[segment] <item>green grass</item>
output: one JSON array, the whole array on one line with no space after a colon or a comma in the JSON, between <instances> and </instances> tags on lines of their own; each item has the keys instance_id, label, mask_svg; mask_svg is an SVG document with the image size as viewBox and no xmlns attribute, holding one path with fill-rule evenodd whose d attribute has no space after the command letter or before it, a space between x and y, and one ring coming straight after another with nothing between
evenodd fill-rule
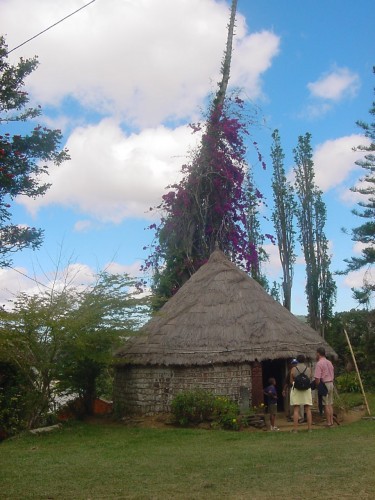
<instances>
[{"instance_id":1,"label":"green grass","mask_svg":"<svg viewBox=\"0 0 375 500\"><path fill-rule=\"evenodd\" d=\"M375 487L374 469L375 459L375 420L362 420L355 423L334 428L316 430L312 433L302 432L296 435L287 433L209 431L194 429L143 429L114 424L75 423L48 434L38 435L25 434L17 438L5 441L0 446L0 499L7 499L205 499L320 498L372 498ZM375 407L375 397L371 397L371 407Z\"/></svg>"},{"instance_id":2,"label":"green grass","mask_svg":"<svg viewBox=\"0 0 375 500\"><path fill-rule=\"evenodd\" d=\"M360 405L365 405L363 397L361 393L344 393L336 396L336 406L341 409L348 410L356 407ZM374 399L371 395L366 395L369 400L368 402L370 406ZM375 410L373 407L372 414L375 414Z\"/></svg>"}]
</instances>

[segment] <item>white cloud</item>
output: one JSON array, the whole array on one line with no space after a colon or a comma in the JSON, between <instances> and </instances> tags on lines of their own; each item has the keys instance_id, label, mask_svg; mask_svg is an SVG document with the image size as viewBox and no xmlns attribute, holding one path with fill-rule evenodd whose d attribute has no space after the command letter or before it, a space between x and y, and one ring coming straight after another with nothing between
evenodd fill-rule
<instances>
[{"instance_id":1,"label":"white cloud","mask_svg":"<svg viewBox=\"0 0 375 500\"><path fill-rule=\"evenodd\" d=\"M79 232L86 232L90 230L93 226L93 222L89 220L80 220L76 222L74 226L74 231Z\"/></svg>"},{"instance_id":2,"label":"white cloud","mask_svg":"<svg viewBox=\"0 0 375 500\"><path fill-rule=\"evenodd\" d=\"M6 305L8 301L15 297L19 292L20 290L24 290L32 287L34 283L27 278L27 270L22 267L17 267L13 269L11 268L0 268L0 305Z\"/></svg>"},{"instance_id":3,"label":"white cloud","mask_svg":"<svg viewBox=\"0 0 375 500\"><path fill-rule=\"evenodd\" d=\"M231 73L231 81L244 90L249 98L254 99L262 95L261 84L261 75L271 66L272 60L279 52L280 41L279 37L272 33L267 31L263 31L240 39L235 45Z\"/></svg>"},{"instance_id":4,"label":"white cloud","mask_svg":"<svg viewBox=\"0 0 375 500\"><path fill-rule=\"evenodd\" d=\"M150 217L145 213L152 207L159 203L167 185L179 180L181 165L186 162L189 146L198 140L198 134L192 135L191 130L184 126L173 130L160 126L154 129L146 129L138 134L126 135L117 123L107 118L98 124L76 129L69 138L67 144L72 159L59 167L51 167L47 180L53 185L43 197L34 200L26 197L20 197L16 200L34 214L41 208L52 204L59 204L68 207L74 207L82 213L86 214L102 222L120 223L125 217ZM83 229L82 223L76 226L76 230Z\"/></svg>"},{"instance_id":5,"label":"white cloud","mask_svg":"<svg viewBox=\"0 0 375 500\"><path fill-rule=\"evenodd\" d=\"M365 201L364 195L363 195L356 191L352 191L350 187L354 187L356 189L360 189L364 188L367 184L367 183L359 181L352 184L353 185L343 187L340 191L340 200L346 204L349 205L354 205L361 201Z\"/></svg>"},{"instance_id":6,"label":"white cloud","mask_svg":"<svg viewBox=\"0 0 375 500\"><path fill-rule=\"evenodd\" d=\"M173 0L108 0L96 2L9 55L14 62L20 55L26 57L38 54L41 65L27 80L34 99L42 104L59 105L64 97L73 97L84 106L101 113L115 115L140 126L153 126L168 118L189 118L210 90L211 82L217 82L226 40L229 8L226 2L210 0L177 1ZM14 0L2 2L0 29L7 34L7 41L10 49L83 5L81 0L55 0L52 9L50 0ZM253 98L261 93L259 77L270 65L272 59L278 52L279 39L267 31L248 35L244 17L238 14L235 42L237 48L233 55L232 86L244 85Z\"/></svg>"},{"instance_id":7,"label":"white cloud","mask_svg":"<svg viewBox=\"0 0 375 500\"><path fill-rule=\"evenodd\" d=\"M12 307L12 301L18 296L21 291L29 295L39 294L49 290L62 290L67 286L74 286L84 288L93 282L95 277L95 273L87 265L75 263L76 264L69 264L63 269L57 272L54 270L48 273L41 269L39 273L22 267L0 269L0 303L8 309Z\"/></svg>"},{"instance_id":8,"label":"white cloud","mask_svg":"<svg viewBox=\"0 0 375 500\"><path fill-rule=\"evenodd\" d=\"M373 187L373 185L365 180L364 178L360 178L360 179L353 183L351 187L352 187L356 190L354 191L349 188L341 192L340 199L344 202L350 205L354 205L360 203L365 203L370 200ZM362 194L360 191L366 190L370 189L369 194ZM364 171L360 173L364 175ZM359 207L359 213L361 210Z\"/></svg>"},{"instance_id":9,"label":"white cloud","mask_svg":"<svg viewBox=\"0 0 375 500\"><path fill-rule=\"evenodd\" d=\"M123 273L127 274L131 277L137 277L141 274L140 270L142 263L141 261L136 261L129 265L127 265L121 264L117 262L111 262L105 265L104 268L107 272L115 274L123 274Z\"/></svg>"},{"instance_id":10,"label":"white cloud","mask_svg":"<svg viewBox=\"0 0 375 500\"><path fill-rule=\"evenodd\" d=\"M315 119L321 117L327 113L332 109L332 104L324 102L325 103L316 103L307 105L305 109L300 115L302 118L305 117L309 119Z\"/></svg>"},{"instance_id":11,"label":"white cloud","mask_svg":"<svg viewBox=\"0 0 375 500\"><path fill-rule=\"evenodd\" d=\"M359 76L355 73L351 72L348 68L337 68L329 73L325 74L315 82L310 82L307 86L310 91L312 96L321 99L325 99L333 101L338 101L348 96L351 97L355 96L358 90L359 84Z\"/></svg>"},{"instance_id":12,"label":"white cloud","mask_svg":"<svg viewBox=\"0 0 375 500\"><path fill-rule=\"evenodd\" d=\"M85 264L79 263L70 263L57 274L58 275L53 274L46 284L50 289L55 289L62 290L66 287L75 287L83 289L95 281L96 274L91 267Z\"/></svg>"},{"instance_id":13,"label":"white cloud","mask_svg":"<svg viewBox=\"0 0 375 500\"><path fill-rule=\"evenodd\" d=\"M359 269L361 270L351 272L345 277L344 282L345 285L350 288L358 288L362 287L365 283L373 285L375 284L375 282L373 274L372 269Z\"/></svg>"},{"instance_id":14,"label":"white cloud","mask_svg":"<svg viewBox=\"0 0 375 500\"><path fill-rule=\"evenodd\" d=\"M306 264L305 258L303 252L301 252L301 253L297 255L296 260L296 264L305 266Z\"/></svg>"},{"instance_id":15,"label":"white cloud","mask_svg":"<svg viewBox=\"0 0 375 500\"><path fill-rule=\"evenodd\" d=\"M355 243L352 248L354 253L359 254L361 254L364 249L369 247L374 245L370 242L367 244L360 242L355 242Z\"/></svg>"},{"instance_id":16,"label":"white cloud","mask_svg":"<svg viewBox=\"0 0 375 500\"><path fill-rule=\"evenodd\" d=\"M279 279L282 275L282 269L279 254L278 246L271 243L263 246L264 249L269 256L269 260L262 264L262 266L268 278L273 279Z\"/></svg>"},{"instance_id":17,"label":"white cloud","mask_svg":"<svg viewBox=\"0 0 375 500\"><path fill-rule=\"evenodd\" d=\"M352 148L364 142L364 137L360 135L353 135L330 140L326 141L315 148L313 159L314 163L316 183L324 192L344 182L348 177L351 172L359 168L354 162L364 155L359 152L354 152Z\"/></svg>"},{"instance_id":18,"label":"white cloud","mask_svg":"<svg viewBox=\"0 0 375 500\"><path fill-rule=\"evenodd\" d=\"M71 208L102 222L119 222L126 217L144 217L147 209L159 202L166 186L178 180L180 167L184 163L189 144L196 142L186 127L171 129L159 125L166 120L194 120L199 106L219 77L220 66L226 42L229 6L226 2L210 0L175 1L171 0L108 0L104 2L96 2L9 55L13 60L38 54L41 65L28 79L30 93L36 102L58 106L64 100L76 99L83 108L81 115L71 114L70 127L75 126L66 144L72 159L59 168L51 167L48 181L53 185L44 197L36 200L21 198L17 200L35 215L42 206L57 204ZM279 38L271 32L249 34L244 17L238 12L232 66L231 85L243 87L251 98L262 96L261 76L270 66L279 49ZM3 3L0 26L6 33L10 49L83 5L79 0L55 0L53 12L49 0L15 0ZM85 108L112 116L92 126L85 126ZM144 127L141 132L126 135L120 126L126 122L128 126ZM75 224L75 231L87 231L89 223L81 220ZM59 110L58 116L62 118L62 126L66 126L65 111ZM56 126L56 116L45 120L49 126ZM14 11L23 13L15 18Z\"/></svg>"},{"instance_id":19,"label":"white cloud","mask_svg":"<svg viewBox=\"0 0 375 500\"><path fill-rule=\"evenodd\" d=\"M41 65L27 80L30 93L37 103L59 106L65 99L65 108L51 118L45 117L46 125L66 128L68 112L70 129L75 126L66 144L72 159L59 168L51 167L48 181L53 185L44 197L34 200L23 198L17 200L35 215L41 207L56 204L72 208L97 221L118 223L126 217L145 217L145 211L159 202L166 186L178 180L180 167L185 162L189 144L196 142L186 127L171 129L160 125L163 121L177 119L178 123L195 119L199 106L218 80L226 41L229 12L229 2L210 0L177 1L173 0L108 0L104 2L96 2L9 55L12 60L38 54ZM249 34L244 17L238 12L230 84L243 87L251 98L262 96L261 77L278 53L280 40L275 34L267 31ZM55 0L53 11L49 0L14 0L3 2L0 28L6 35L10 49L83 5L81 0ZM112 116L95 125L85 126L86 109ZM120 127L125 123L130 127L144 127L141 132L126 135ZM80 220L73 228L78 232L87 230L92 222ZM83 107L79 113L66 104L74 98ZM56 116L60 117L62 125L58 125ZM15 18L14 11L22 13Z\"/></svg>"},{"instance_id":20,"label":"white cloud","mask_svg":"<svg viewBox=\"0 0 375 500\"><path fill-rule=\"evenodd\" d=\"M60 269L56 269L48 272L41 268L38 273L23 267L7 268L0 269L0 306L5 306L6 309L12 309L12 302L21 292L31 296L53 290L57 292L64 290L66 288L75 288L82 291L94 284L96 280L99 270L94 270L89 266L82 263L77 262L73 263L68 263ZM112 261L103 266L103 270L115 274L127 273L131 277L135 278L140 276L141 261L136 261L131 264L126 265Z\"/></svg>"}]
</instances>

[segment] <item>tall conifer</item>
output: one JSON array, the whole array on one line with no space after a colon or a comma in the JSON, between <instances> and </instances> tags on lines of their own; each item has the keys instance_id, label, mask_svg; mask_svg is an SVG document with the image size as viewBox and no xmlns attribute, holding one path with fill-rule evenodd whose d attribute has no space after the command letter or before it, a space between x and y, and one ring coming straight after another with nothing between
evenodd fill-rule
<instances>
[{"instance_id":1,"label":"tall conifer","mask_svg":"<svg viewBox=\"0 0 375 500\"><path fill-rule=\"evenodd\" d=\"M324 336L325 326L331 316L336 294L336 286L329 268L331 261L328 251L328 241L325 235L324 230L326 219L326 208L322 197L322 193L315 184L315 177L311 139L311 134L307 133L298 138L298 146L294 149L295 169L295 186L298 199L297 217L300 234L299 238L303 250L306 266L306 293L308 305L308 319L310 325Z\"/></svg>"},{"instance_id":2,"label":"tall conifer","mask_svg":"<svg viewBox=\"0 0 375 500\"><path fill-rule=\"evenodd\" d=\"M294 252L295 246L295 236L294 223L296 212L296 203L294 199L294 192L291 183L287 181L284 165L284 155L281 144L279 132L276 130L272 133L273 142L271 150L271 155L273 167L272 186L273 190L274 208L272 214L272 218L275 228L280 259L282 265L283 275L282 285L283 295L283 304L290 312L291 308L291 299L295 260L296 256Z\"/></svg>"},{"instance_id":3,"label":"tall conifer","mask_svg":"<svg viewBox=\"0 0 375 500\"><path fill-rule=\"evenodd\" d=\"M355 298L361 303L365 304L369 302L371 296L375 290L375 285L371 274L371 270L375 262L375 122L368 123L363 121L358 121L357 125L362 129L364 136L371 140L369 145L360 145L354 149L365 153L364 158L354 163L364 169L364 177L360 179L361 183L359 187L355 187L351 188L352 191L363 195L362 201L358 203L359 209L354 209L353 213L363 219L363 223L351 231L352 240L363 245L360 257L352 257L344 261L348 263L346 273L367 267L367 272L364 277L363 286L357 290L353 290ZM375 116L375 101L369 111L373 120ZM373 70L375 75L375 66Z\"/></svg>"}]
</instances>

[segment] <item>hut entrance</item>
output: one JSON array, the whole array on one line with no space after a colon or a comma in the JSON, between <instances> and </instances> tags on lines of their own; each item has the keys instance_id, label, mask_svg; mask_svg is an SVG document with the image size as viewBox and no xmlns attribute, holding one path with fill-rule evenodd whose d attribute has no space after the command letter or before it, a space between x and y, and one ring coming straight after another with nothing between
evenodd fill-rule
<instances>
[{"instance_id":1,"label":"hut entrance","mask_svg":"<svg viewBox=\"0 0 375 500\"><path fill-rule=\"evenodd\" d=\"M274 360L266 360L262 362L262 371L263 385L265 388L268 384L268 379L273 376L276 380L276 385L278 397L278 411L284 411L284 399L282 396L282 391L285 380L287 368L285 360L281 359L276 359Z\"/></svg>"}]
</instances>

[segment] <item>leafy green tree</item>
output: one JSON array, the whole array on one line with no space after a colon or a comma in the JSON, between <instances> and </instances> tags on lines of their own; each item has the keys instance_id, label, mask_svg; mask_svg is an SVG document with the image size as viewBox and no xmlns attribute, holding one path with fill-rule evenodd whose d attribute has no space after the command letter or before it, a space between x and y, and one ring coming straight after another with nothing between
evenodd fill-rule
<instances>
[{"instance_id":1,"label":"leafy green tree","mask_svg":"<svg viewBox=\"0 0 375 500\"><path fill-rule=\"evenodd\" d=\"M33 400L29 392L29 386L28 381L24 378L22 373L11 363L2 361L4 354L0 343L0 440L16 433L20 430L27 427L27 417L32 410Z\"/></svg>"},{"instance_id":2,"label":"leafy green tree","mask_svg":"<svg viewBox=\"0 0 375 500\"><path fill-rule=\"evenodd\" d=\"M324 228L326 220L326 208L322 198L322 193L315 184L315 177L311 139L311 134L307 133L298 138L298 146L294 149L295 167L295 187L298 199L297 220L300 231L300 241L303 251L306 264L306 291L308 306L308 320L310 325L324 336L325 327L332 314L332 310L336 295L336 286L330 269L331 259L328 252L328 241L325 235Z\"/></svg>"},{"instance_id":3,"label":"leafy green tree","mask_svg":"<svg viewBox=\"0 0 375 500\"><path fill-rule=\"evenodd\" d=\"M14 252L26 248L36 249L40 246L42 241L43 231L32 227L26 227L12 223L11 204L12 200L18 196L22 195L34 198L45 194L50 184L40 182L40 175L48 172L48 162L52 162L58 165L69 158L66 150L58 150L62 139L61 130L52 130L38 125L26 135L12 134L16 123L32 121L41 114L41 107L28 107L29 98L24 89L24 79L36 69L38 64L37 58L25 60L21 58L18 64L12 67L7 61L7 48L4 37L0 37L0 267L11 263L10 255Z\"/></svg>"},{"instance_id":4,"label":"leafy green tree","mask_svg":"<svg viewBox=\"0 0 375 500\"><path fill-rule=\"evenodd\" d=\"M346 274L352 271L354 271L367 267L371 276L371 269L375 262L375 152L375 122L367 123L363 121L358 121L357 124L362 130L365 136L371 141L369 145L359 145L355 150L365 153L364 158L354 163L364 169L365 174L361 181L360 187L351 187L352 191L363 195L362 201L358 202L359 209L354 209L352 212L363 219L363 224L351 230L351 236L353 241L363 244L360 257L353 257L344 260L347 264ZM365 304L369 302L371 296L375 290L375 285L373 281L365 278L362 288L357 290L353 290L354 296L360 303ZM375 114L375 102L373 102L369 112L374 118ZM375 75L375 66L373 70Z\"/></svg>"},{"instance_id":5,"label":"leafy green tree","mask_svg":"<svg viewBox=\"0 0 375 500\"><path fill-rule=\"evenodd\" d=\"M273 143L271 149L271 155L273 166L272 187L273 191L274 207L272 214L272 219L275 228L280 259L283 272L282 288L283 294L283 304L290 312L294 269L294 264L296 259L295 250L295 236L294 223L296 212L296 203L294 197L294 192L291 183L287 181L284 165L284 155L281 144L279 132L276 130L272 133Z\"/></svg>"},{"instance_id":6,"label":"leafy green tree","mask_svg":"<svg viewBox=\"0 0 375 500\"><path fill-rule=\"evenodd\" d=\"M78 394L87 413L92 412L92 403L96 395L98 378L111 367L113 351L121 340L135 332L148 317L148 299L140 296L134 280L125 275L113 275L106 273L100 273L94 286L82 290L65 285L62 289L57 286L37 295L29 296L23 293L17 298L11 311L0 310L0 361L15 370L23 381L20 391L25 391L20 401L29 410L24 419L26 427L32 427L42 422L50 411L57 394Z\"/></svg>"},{"instance_id":7,"label":"leafy green tree","mask_svg":"<svg viewBox=\"0 0 375 500\"><path fill-rule=\"evenodd\" d=\"M66 332L66 312L74 306L74 298L65 291L58 294L45 293L38 295L31 296L21 293L15 301L13 311L1 311L0 324L0 343L2 355L2 361L14 367L24 382L22 390L26 391L19 400L30 410L24 419L27 427L32 427L41 422L48 413L52 399L52 383L56 375L56 364L58 352L61 350Z\"/></svg>"},{"instance_id":8,"label":"leafy green tree","mask_svg":"<svg viewBox=\"0 0 375 500\"><path fill-rule=\"evenodd\" d=\"M57 360L58 369L57 380L57 388L66 393L78 394L83 403L85 414L91 414L94 400L97 395L98 379L110 370L113 359L113 351L127 337L133 334L149 318L148 297L140 297L136 281L124 275L101 273L95 286L83 293L78 293L78 305L71 310L67 322L67 328L68 332Z\"/></svg>"}]
</instances>

